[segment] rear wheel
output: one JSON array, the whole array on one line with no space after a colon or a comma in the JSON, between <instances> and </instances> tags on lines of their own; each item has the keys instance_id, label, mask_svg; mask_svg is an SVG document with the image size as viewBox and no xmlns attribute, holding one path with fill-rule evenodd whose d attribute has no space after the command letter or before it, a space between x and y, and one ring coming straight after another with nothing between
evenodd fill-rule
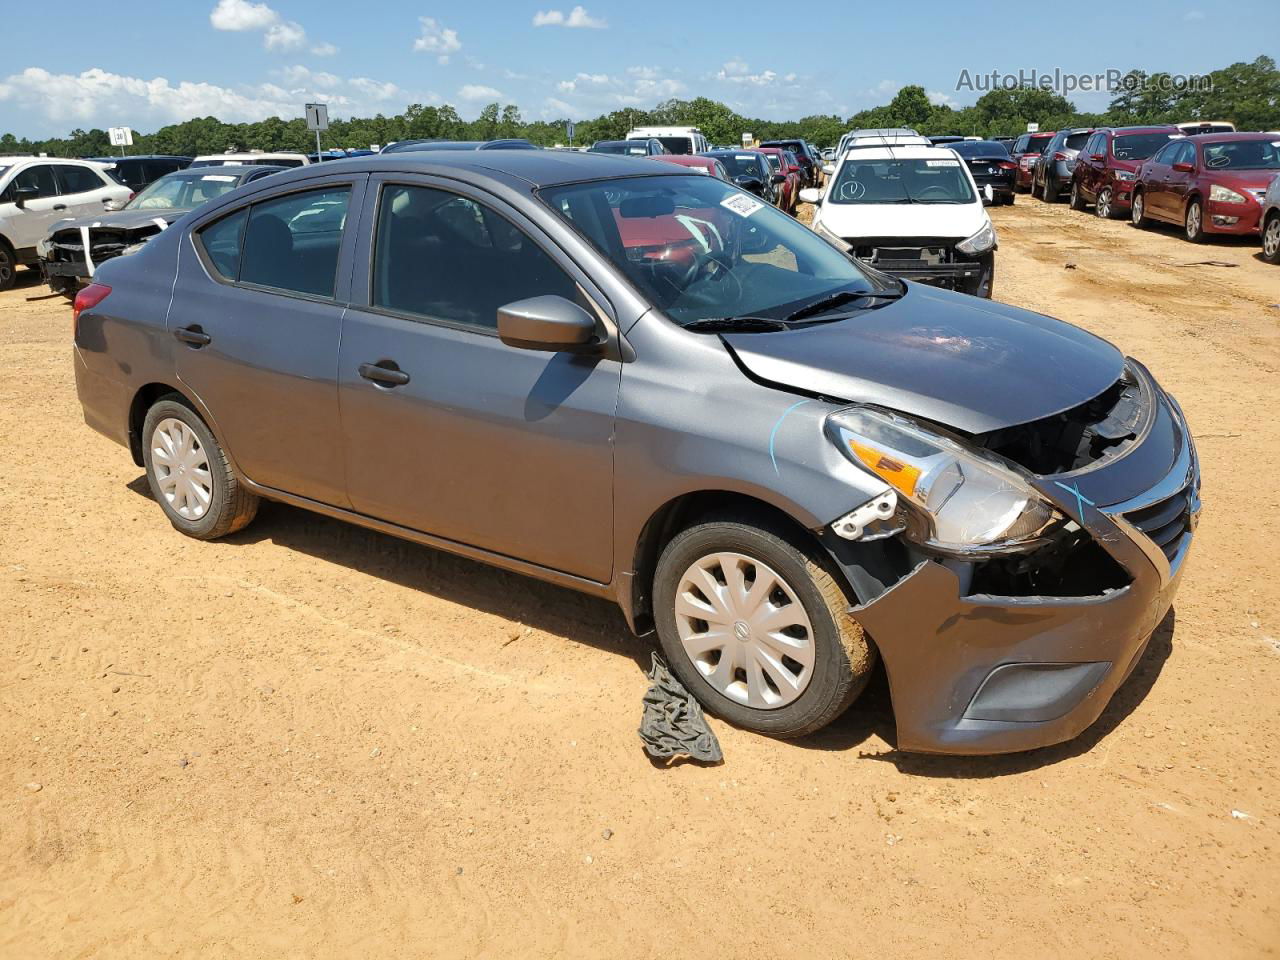
<instances>
[{"instance_id":1,"label":"rear wheel","mask_svg":"<svg viewBox=\"0 0 1280 960\"><path fill-rule=\"evenodd\" d=\"M1078 181L1073 179L1070 191L1070 208L1075 211L1085 211L1087 206L1081 193Z\"/></svg>"},{"instance_id":2,"label":"rear wheel","mask_svg":"<svg viewBox=\"0 0 1280 960\"><path fill-rule=\"evenodd\" d=\"M1099 192L1095 206L1095 211L1097 216L1104 219L1109 219L1113 218L1114 214L1111 188L1104 188Z\"/></svg>"},{"instance_id":3,"label":"rear wheel","mask_svg":"<svg viewBox=\"0 0 1280 960\"><path fill-rule=\"evenodd\" d=\"M1271 215L1264 226L1262 234L1263 256L1269 263L1280 264L1280 211Z\"/></svg>"},{"instance_id":4,"label":"rear wheel","mask_svg":"<svg viewBox=\"0 0 1280 960\"><path fill-rule=\"evenodd\" d=\"M1194 199L1187 205L1184 222L1184 233L1187 240L1194 243L1203 243L1206 238L1203 226L1203 208L1199 199Z\"/></svg>"},{"instance_id":5,"label":"rear wheel","mask_svg":"<svg viewBox=\"0 0 1280 960\"><path fill-rule=\"evenodd\" d=\"M1044 180L1041 199L1048 203L1057 203L1060 199L1060 185L1056 177L1046 173Z\"/></svg>"},{"instance_id":6,"label":"rear wheel","mask_svg":"<svg viewBox=\"0 0 1280 960\"><path fill-rule=\"evenodd\" d=\"M849 599L819 554L782 526L766 518L734 515L699 523L677 535L662 552L655 575L653 595L658 636L671 668L707 711L741 727L776 737L797 737L816 731L840 715L867 685L876 656L860 627L847 614Z\"/></svg>"},{"instance_id":7,"label":"rear wheel","mask_svg":"<svg viewBox=\"0 0 1280 960\"><path fill-rule=\"evenodd\" d=\"M4 240L0 239L0 291L8 290L13 286L16 280L17 260L13 250Z\"/></svg>"},{"instance_id":8,"label":"rear wheel","mask_svg":"<svg viewBox=\"0 0 1280 960\"><path fill-rule=\"evenodd\" d=\"M155 403L147 412L142 431L144 462L151 491L174 527L184 534L203 540L215 539L240 530L252 520L258 508L259 498L244 488L236 476L225 453L212 433L196 412L178 394L171 394Z\"/></svg>"},{"instance_id":9,"label":"rear wheel","mask_svg":"<svg viewBox=\"0 0 1280 960\"><path fill-rule=\"evenodd\" d=\"M1135 191L1132 197L1130 215L1131 224L1135 227L1140 228L1145 228L1149 222L1146 218L1145 213L1145 194L1141 191Z\"/></svg>"}]
</instances>

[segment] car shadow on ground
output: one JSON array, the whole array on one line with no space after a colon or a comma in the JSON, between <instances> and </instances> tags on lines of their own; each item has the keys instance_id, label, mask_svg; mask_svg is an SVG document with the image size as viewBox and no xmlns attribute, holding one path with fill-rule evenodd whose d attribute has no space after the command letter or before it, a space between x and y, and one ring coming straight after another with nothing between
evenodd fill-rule
<instances>
[{"instance_id":1,"label":"car shadow on ground","mask_svg":"<svg viewBox=\"0 0 1280 960\"><path fill-rule=\"evenodd\" d=\"M1097 720L1076 738L1061 744L1021 753L990 756L944 756L903 752L896 749L896 740L891 725L887 737L877 718L872 718L873 730L895 748L885 753L875 754L863 753L865 757L893 763L901 773L913 776L955 779L984 779L1025 773L1087 753L1122 724L1143 701L1153 688L1171 652L1176 623L1176 613L1171 609L1154 631L1145 651L1131 674L1116 692ZM860 701L850 712L856 712L861 705Z\"/></svg>"},{"instance_id":2,"label":"car shadow on ground","mask_svg":"<svg viewBox=\"0 0 1280 960\"><path fill-rule=\"evenodd\" d=\"M267 541L410 589L631 659L645 674L649 670L652 645L648 639L636 638L629 630L619 608L612 602L395 537L299 508L263 500L256 520L242 531L221 541L232 544L248 544ZM126 484L130 491L153 500L145 474ZM645 689L642 676L636 692L637 701Z\"/></svg>"}]
</instances>

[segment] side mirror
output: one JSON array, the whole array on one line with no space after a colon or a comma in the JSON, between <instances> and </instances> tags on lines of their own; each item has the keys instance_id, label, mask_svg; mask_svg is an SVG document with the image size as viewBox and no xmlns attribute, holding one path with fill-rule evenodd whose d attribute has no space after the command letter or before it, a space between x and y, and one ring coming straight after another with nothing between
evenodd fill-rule
<instances>
[{"instance_id":1,"label":"side mirror","mask_svg":"<svg viewBox=\"0 0 1280 960\"><path fill-rule=\"evenodd\" d=\"M828 163L823 165L822 170L826 176L834 176L836 172L836 168L834 163Z\"/></svg>"},{"instance_id":2,"label":"side mirror","mask_svg":"<svg viewBox=\"0 0 1280 960\"><path fill-rule=\"evenodd\" d=\"M822 192L817 188L804 188L799 193L799 198L800 202L810 204L819 204L822 199Z\"/></svg>"},{"instance_id":3,"label":"side mirror","mask_svg":"<svg viewBox=\"0 0 1280 960\"><path fill-rule=\"evenodd\" d=\"M545 295L512 302L497 309L497 330L503 343L517 348L553 352L594 353L600 345L595 341L596 321L587 311L562 297L554 295Z\"/></svg>"},{"instance_id":4,"label":"side mirror","mask_svg":"<svg viewBox=\"0 0 1280 960\"><path fill-rule=\"evenodd\" d=\"M14 188L12 195L15 206L20 209L24 208L27 202L38 198L38 188L27 186L20 186Z\"/></svg>"},{"instance_id":5,"label":"side mirror","mask_svg":"<svg viewBox=\"0 0 1280 960\"><path fill-rule=\"evenodd\" d=\"M983 188L983 193L985 201L989 203L993 202L994 198L993 190L991 184L986 184Z\"/></svg>"},{"instance_id":6,"label":"side mirror","mask_svg":"<svg viewBox=\"0 0 1280 960\"><path fill-rule=\"evenodd\" d=\"M113 198L108 198L103 201L103 207L106 212L114 212L122 210L128 202Z\"/></svg>"},{"instance_id":7,"label":"side mirror","mask_svg":"<svg viewBox=\"0 0 1280 960\"><path fill-rule=\"evenodd\" d=\"M771 182L776 185L786 182L787 178L786 174L774 173L771 178Z\"/></svg>"},{"instance_id":8,"label":"side mirror","mask_svg":"<svg viewBox=\"0 0 1280 960\"><path fill-rule=\"evenodd\" d=\"M1173 170L1184 173L1189 173L1194 171L1194 164L1183 162L1179 162L1172 165Z\"/></svg>"}]
</instances>

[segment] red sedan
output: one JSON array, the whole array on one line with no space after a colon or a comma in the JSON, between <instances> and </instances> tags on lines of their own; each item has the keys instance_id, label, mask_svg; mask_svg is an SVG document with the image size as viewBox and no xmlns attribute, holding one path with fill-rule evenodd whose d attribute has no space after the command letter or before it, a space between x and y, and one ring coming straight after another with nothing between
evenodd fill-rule
<instances>
[{"instance_id":1,"label":"red sedan","mask_svg":"<svg viewBox=\"0 0 1280 960\"><path fill-rule=\"evenodd\" d=\"M667 154L663 155L655 155L652 159L659 161L687 167L699 172L727 181L731 180L724 166L716 159L696 155L684 154Z\"/></svg>"},{"instance_id":2,"label":"red sedan","mask_svg":"<svg viewBox=\"0 0 1280 960\"><path fill-rule=\"evenodd\" d=\"M1209 234L1258 235L1262 209L1262 200L1271 179L1280 172L1280 135L1264 133L1223 133L1192 136L1172 141L1141 165L1131 201L1131 222L1138 227L1153 219L1181 225L1187 240L1201 243Z\"/></svg>"},{"instance_id":3,"label":"red sedan","mask_svg":"<svg viewBox=\"0 0 1280 960\"><path fill-rule=\"evenodd\" d=\"M798 194L801 187L801 168L797 160L784 149L773 147L757 148L758 152L765 154L775 174L784 176L785 180L777 184L778 207L785 212L794 214L798 203Z\"/></svg>"}]
</instances>

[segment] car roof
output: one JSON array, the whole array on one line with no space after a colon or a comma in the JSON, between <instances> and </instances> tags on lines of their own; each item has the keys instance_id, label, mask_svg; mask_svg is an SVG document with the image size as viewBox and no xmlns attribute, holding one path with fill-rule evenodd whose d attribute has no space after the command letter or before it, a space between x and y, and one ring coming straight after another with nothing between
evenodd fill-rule
<instances>
[{"instance_id":1,"label":"car roof","mask_svg":"<svg viewBox=\"0 0 1280 960\"><path fill-rule=\"evenodd\" d=\"M1150 124L1146 125L1137 125L1110 127L1102 127L1096 128L1095 132L1107 131L1112 133L1125 135L1147 133L1176 133L1180 132L1176 126L1171 124Z\"/></svg>"},{"instance_id":2,"label":"car roof","mask_svg":"<svg viewBox=\"0 0 1280 960\"><path fill-rule=\"evenodd\" d=\"M215 167L209 167L187 168L175 171L165 175L159 179L177 179L181 178L196 179L218 176L248 178L256 175L261 176L263 171L284 171L296 168L266 164L248 165L231 164L225 166L229 168L225 170Z\"/></svg>"},{"instance_id":3,"label":"car roof","mask_svg":"<svg viewBox=\"0 0 1280 960\"><path fill-rule=\"evenodd\" d=\"M9 166L28 162L70 164L81 165L99 169L105 169L110 167L115 161L100 161L61 157L22 155L0 156L0 163Z\"/></svg>"},{"instance_id":4,"label":"car roof","mask_svg":"<svg viewBox=\"0 0 1280 960\"><path fill-rule=\"evenodd\" d=\"M1238 132L1227 132L1200 134L1185 137L1184 139L1198 143L1234 142L1243 141L1269 141L1277 139L1275 134L1264 132Z\"/></svg>"},{"instance_id":5,"label":"car roof","mask_svg":"<svg viewBox=\"0 0 1280 960\"><path fill-rule=\"evenodd\" d=\"M957 159L958 155L948 146L912 145L875 147L845 152L843 159L845 163L857 163L869 160L898 159Z\"/></svg>"},{"instance_id":6,"label":"car roof","mask_svg":"<svg viewBox=\"0 0 1280 960\"><path fill-rule=\"evenodd\" d=\"M342 171L448 173L470 172L479 177L503 176L517 179L534 188L586 181L642 176L689 176L685 170L673 164L640 162L649 158L599 153L538 150L436 151L428 150L349 158L341 163ZM319 175L336 173L332 164L317 164L292 170L271 179L273 183L307 179Z\"/></svg>"}]
</instances>

